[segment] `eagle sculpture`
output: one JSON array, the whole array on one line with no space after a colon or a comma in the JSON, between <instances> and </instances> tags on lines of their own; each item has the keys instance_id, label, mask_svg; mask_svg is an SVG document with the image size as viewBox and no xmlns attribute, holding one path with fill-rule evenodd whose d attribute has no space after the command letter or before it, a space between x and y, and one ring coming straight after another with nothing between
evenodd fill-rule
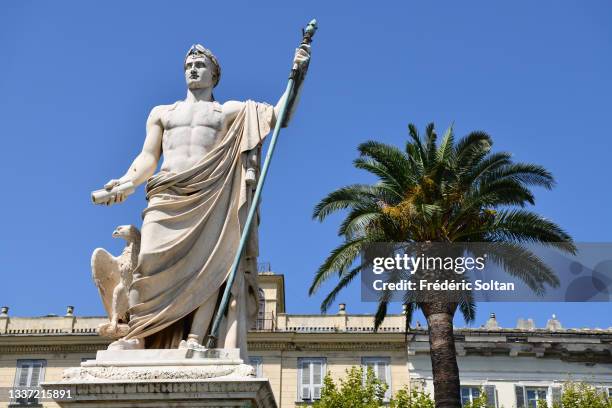
<instances>
[{"instance_id":1,"label":"eagle sculpture","mask_svg":"<svg viewBox=\"0 0 612 408\"><path fill-rule=\"evenodd\" d=\"M132 282L132 273L137 265L140 248L141 233L134 225L123 225L116 228L112 235L115 238L120 238L126 240L126 245L121 254L115 257L103 248L94 249L91 260L92 275L94 282L98 289L110 321L99 326L98 331L104 337L119 338L127 335L129 317L128 310L128 296L129 288Z\"/></svg>"}]
</instances>

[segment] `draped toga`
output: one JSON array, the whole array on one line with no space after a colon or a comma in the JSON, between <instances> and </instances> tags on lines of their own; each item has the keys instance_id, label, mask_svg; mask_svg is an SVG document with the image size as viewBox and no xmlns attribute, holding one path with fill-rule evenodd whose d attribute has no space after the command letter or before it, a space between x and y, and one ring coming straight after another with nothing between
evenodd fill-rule
<instances>
[{"instance_id":1,"label":"draped toga","mask_svg":"<svg viewBox=\"0 0 612 408\"><path fill-rule=\"evenodd\" d=\"M139 258L130 290L129 331L125 338L145 338L146 348L174 348L189 332L194 311L212 297L218 300L228 278L233 259L237 251L251 201L254 187L247 185L245 178L248 164L247 153L259 148L263 139L269 132L275 121L273 106L247 100L221 141L193 167L180 173L161 172L149 178L146 188L148 206L143 212L142 240ZM257 220L253 221L249 241L231 292L234 297L246 296L247 322L257 315L258 294L256 277L257 235ZM246 339L241 339L238 344L246 344Z\"/></svg>"}]
</instances>

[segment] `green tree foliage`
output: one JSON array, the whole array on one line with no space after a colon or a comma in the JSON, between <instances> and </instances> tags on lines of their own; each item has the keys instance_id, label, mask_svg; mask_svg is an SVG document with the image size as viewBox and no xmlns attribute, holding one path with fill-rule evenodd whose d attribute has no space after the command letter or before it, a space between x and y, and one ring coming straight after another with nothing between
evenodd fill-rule
<instances>
[{"instance_id":1,"label":"green tree foliage","mask_svg":"<svg viewBox=\"0 0 612 408\"><path fill-rule=\"evenodd\" d=\"M607 394L599 391L594 386L581 382L569 382L564 384L561 400L561 404L555 403L552 408L612 408L612 399L608 398ZM538 401L538 408L549 408L549 405L544 401Z\"/></svg>"},{"instance_id":2,"label":"green tree foliage","mask_svg":"<svg viewBox=\"0 0 612 408\"><path fill-rule=\"evenodd\" d=\"M339 380L339 384L335 383L329 374L326 375L321 393L321 399L314 404L314 408L379 408L383 403L387 385L377 379L371 369L367 370L364 381L364 372L362 368L352 367L347 373L346 377Z\"/></svg>"},{"instance_id":3,"label":"green tree foliage","mask_svg":"<svg viewBox=\"0 0 612 408\"><path fill-rule=\"evenodd\" d=\"M371 367L365 374L363 368L354 367L346 371L346 378L340 379L338 385L328 373L325 377L320 399L313 404L313 408L378 408L384 406L392 408L434 408L434 402L427 393L415 390L410 391L406 388L401 389L389 400L385 402L385 394L389 386L377 379Z\"/></svg>"},{"instance_id":4,"label":"green tree foliage","mask_svg":"<svg viewBox=\"0 0 612 408\"><path fill-rule=\"evenodd\" d=\"M391 408L434 408L435 404L429 394L423 391L415 389L409 391L406 387L399 390L396 394L391 400L389 406Z\"/></svg>"}]
</instances>

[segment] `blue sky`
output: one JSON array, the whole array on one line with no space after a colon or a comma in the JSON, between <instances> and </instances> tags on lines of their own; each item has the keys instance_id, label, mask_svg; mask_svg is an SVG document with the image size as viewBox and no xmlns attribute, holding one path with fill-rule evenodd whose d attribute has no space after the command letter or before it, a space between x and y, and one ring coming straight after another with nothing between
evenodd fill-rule
<instances>
[{"instance_id":1,"label":"blue sky","mask_svg":"<svg viewBox=\"0 0 612 408\"><path fill-rule=\"evenodd\" d=\"M32 316L64 312L66 304L74 305L78 315L100 315L104 312L90 277L89 257L98 245L117 253L123 245L109 236L117 224L140 223L140 213L145 205L142 188L123 205L109 208L91 205L88 193L123 173L142 145L145 120L151 107L184 98L183 55L191 44L199 41L214 51L224 71L215 95L220 101L251 99L275 103L285 86L293 51L300 38L300 28L315 16L321 24L313 45L313 58L298 112L289 128L282 132L262 201L261 260L270 261L275 272L285 274L289 313L316 313L323 294L309 298L306 292L316 268L339 239L336 234L340 216L321 224L311 220L312 207L329 191L346 184L372 180L352 167L357 145L369 138L403 146L409 121L421 128L433 120L440 129L454 121L458 136L480 128L493 136L496 150L512 151L516 160L542 164L554 173L559 185L552 191L537 190L536 210L559 223L579 242L609 242L612 228L609 158L612 147L609 125L612 89L612 6L608 1L378 2L230 2L153 1L131 2L3 2L0 8L0 116L2 120L3 233L0 249L0 304L11 306L11 315ZM479 304L478 325L494 310L502 326L514 326L518 317L533 317L539 327L555 312L566 326L612 327L610 303ZM356 286L339 296L350 312L370 312L373 305L360 302Z\"/></svg>"}]
</instances>

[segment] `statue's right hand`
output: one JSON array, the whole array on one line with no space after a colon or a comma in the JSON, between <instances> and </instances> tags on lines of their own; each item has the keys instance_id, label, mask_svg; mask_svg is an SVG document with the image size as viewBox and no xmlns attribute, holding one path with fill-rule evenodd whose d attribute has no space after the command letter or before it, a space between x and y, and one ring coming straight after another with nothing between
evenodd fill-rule
<instances>
[{"instance_id":1,"label":"statue's right hand","mask_svg":"<svg viewBox=\"0 0 612 408\"><path fill-rule=\"evenodd\" d=\"M106 203L107 206L125 201L126 197L125 195L120 192L117 192L113 194L112 195ZM115 187L121 184L121 180L119 179L110 179L104 186L105 191L110 191Z\"/></svg>"},{"instance_id":2,"label":"statue's right hand","mask_svg":"<svg viewBox=\"0 0 612 408\"><path fill-rule=\"evenodd\" d=\"M113 203L121 203L126 200L127 196L125 193L121 192L117 192L113 197Z\"/></svg>"},{"instance_id":3,"label":"statue's right hand","mask_svg":"<svg viewBox=\"0 0 612 408\"><path fill-rule=\"evenodd\" d=\"M121 183L119 179L111 179L104 185L104 189L105 189L108 191L112 190L112 188L113 188Z\"/></svg>"}]
</instances>

